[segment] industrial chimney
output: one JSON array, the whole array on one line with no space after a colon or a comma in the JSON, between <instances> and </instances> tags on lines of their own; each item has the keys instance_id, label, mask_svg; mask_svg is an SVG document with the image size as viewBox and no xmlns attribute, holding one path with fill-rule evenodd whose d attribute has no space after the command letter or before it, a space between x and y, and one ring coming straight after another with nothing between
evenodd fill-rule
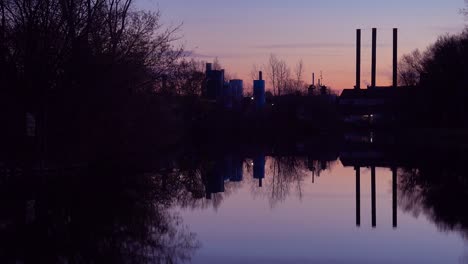
<instances>
[{"instance_id":1,"label":"industrial chimney","mask_svg":"<svg viewBox=\"0 0 468 264\"><path fill-rule=\"evenodd\" d=\"M356 32L356 80L355 89L360 89L360 85L361 63L361 29L357 29Z\"/></svg>"},{"instance_id":2,"label":"industrial chimney","mask_svg":"<svg viewBox=\"0 0 468 264\"><path fill-rule=\"evenodd\" d=\"M376 28L372 28L372 56L371 75L371 88L375 88L376 86L376 48L377 34L377 30Z\"/></svg>"},{"instance_id":3,"label":"industrial chimney","mask_svg":"<svg viewBox=\"0 0 468 264\"><path fill-rule=\"evenodd\" d=\"M393 86L395 89L398 85L397 73L398 69L398 30L399 29L395 28L393 30L393 79Z\"/></svg>"}]
</instances>

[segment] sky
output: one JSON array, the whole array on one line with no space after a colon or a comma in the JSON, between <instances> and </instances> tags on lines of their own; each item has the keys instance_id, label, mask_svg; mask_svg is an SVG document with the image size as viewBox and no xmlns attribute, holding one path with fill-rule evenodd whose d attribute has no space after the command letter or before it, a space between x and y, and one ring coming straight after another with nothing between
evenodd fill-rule
<instances>
[{"instance_id":1,"label":"sky","mask_svg":"<svg viewBox=\"0 0 468 264\"><path fill-rule=\"evenodd\" d=\"M361 87L370 84L371 28L376 27L378 31L377 64L377 85L389 85L391 81L392 59L392 28L399 28L399 57L417 48L423 50L441 35L460 32L466 23L459 10L465 6L464 0L328 0L319 1L307 0L240 0L234 1L216 0L136 0L137 7L148 10L160 10L162 14L162 22L168 26L184 23L179 33L182 37L180 43L198 59L210 62L217 56L221 64L232 77L242 79L247 87L252 81L250 73L254 64L261 66L266 64L271 53L287 62L292 70L301 58L304 64L304 81L311 84L312 72L316 73L316 79L322 71L323 83L338 91L344 88L352 88L355 83L355 33L357 28L362 29L362 64Z\"/></svg>"}]
</instances>

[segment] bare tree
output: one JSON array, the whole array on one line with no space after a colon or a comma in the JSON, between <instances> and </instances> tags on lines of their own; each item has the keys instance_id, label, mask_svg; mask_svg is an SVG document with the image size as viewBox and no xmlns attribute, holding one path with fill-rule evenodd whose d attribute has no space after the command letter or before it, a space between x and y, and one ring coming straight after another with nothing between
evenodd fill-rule
<instances>
[{"instance_id":1,"label":"bare tree","mask_svg":"<svg viewBox=\"0 0 468 264\"><path fill-rule=\"evenodd\" d=\"M291 74L290 68L289 68L284 60L278 59L275 54L271 54L268 65L268 69L269 79L271 83L273 90L274 95L280 96L281 94L286 88L288 84Z\"/></svg>"},{"instance_id":2,"label":"bare tree","mask_svg":"<svg viewBox=\"0 0 468 264\"><path fill-rule=\"evenodd\" d=\"M404 54L399 63L398 68L399 81L401 85L410 86L414 86L419 84L420 75L423 70L423 54L417 49L408 54L405 55Z\"/></svg>"},{"instance_id":3,"label":"bare tree","mask_svg":"<svg viewBox=\"0 0 468 264\"><path fill-rule=\"evenodd\" d=\"M289 68L284 60L280 60L278 65L278 69L277 74L278 72L278 82L277 80L278 86L278 95L281 95L281 92L286 89L286 88L291 77L291 73L290 68Z\"/></svg>"},{"instance_id":4,"label":"bare tree","mask_svg":"<svg viewBox=\"0 0 468 264\"><path fill-rule=\"evenodd\" d=\"M221 70L222 68L222 66L218 58L219 57L215 57L214 61L213 59L213 65L212 63L213 67L212 66L213 70Z\"/></svg>"},{"instance_id":5,"label":"bare tree","mask_svg":"<svg viewBox=\"0 0 468 264\"><path fill-rule=\"evenodd\" d=\"M256 64L253 64L251 70L249 74L251 81L258 80L259 75L258 75L260 70L261 71L262 71L262 67Z\"/></svg>"},{"instance_id":6,"label":"bare tree","mask_svg":"<svg viewBox=\"0 0 468 264\"><path fill-rule=\"evenodd\" d=\"M302 85L302 80L304 69L303 65L303 61L301 58L296 65L296 66L294 70L294 74L296 79L296 85L299 90Z\"/></svg>"},{"instance_id":7,"label":"bare tree","mask_svg":"<svg viewBox=\"0 0 468 264\"><path fill-rule=\"evenodd\" d=\"M465 16L466 19L468 19L468 0L465 0L465 5L466 7L460 10L461 14Z\"/></svg>"},{"instance_id":8,"label":"bare tree","mask_svg":"<svg viewBox=\"0 0 468 264\"><path fill-rule=\"evenodd\" d=\"M200 95L202 91L202 88L205 77L205 73L204 73L206 62L202 61L198 61L193 58L189 60L186 58L177 63L177 65L170 70L162 81L157 83L155 86L155 90L160 93L166 93L182 95Z\"/></svg>"},{"instance_id":9,"label":"bare tree","mask_svg":"<svg viewBox=\"0 0 468 264\"><path fill-rule=\"evenodd\" d=\"M215 58L212 65L213 70L224 70L224 79L227 83L229 81L237 78L237 75L234 73L228 72L223 66L218 58L219 57L215 57Z\"/></svg>"},{"instance_id":10,"label":"bare tree","mask_svg":"<svg viewBox=\"0 0 468 264\"><path fill-rule=\"evenodd\" d=\"M278 68L279 60L274 54L270 54L270 56L268 64L268 74L273 90L273 94L276 95L277 95L279 88L278 90L277 78L278 72L277 74Z\"/></svg>"},{"instance_id":11,"label":"bare tree","mask_svg":"<svg viewBox=\"0 0 468 264\"><path fill-rule=\"evenodd\" d=\"M303 187L304 179L308 176L309 172L306 168L304 158L292 157L269 157L266 161L265 167L268 176L265 180L264 187L259 189L256 182L251 187L252 194L255 196L262 196L267 198L272 208L284 201L289 196L293 194L297 195L297 198L302 199L303 195Z\"/></svg>"},{"instance_id":12,"label":"bare tree","mask_svg":"<svg viewBox=\"0 0 468 264\"><path fill-rule=\"evenodd\" d=\"M112 131L121 131L125 129L132 129L130 120L137 117L137 112L146 111L141 105L135 102L153 94L155 90L155 84L164 80L174 72L182 57L183 47L175 45L174 41L180 38L177 33L181 26L167 27L162 24L159 12L140 11L132 7L133 0L0 0L0 73L0 88L9 87L8 95L0 95L1 98L13 97L21 91L16 100L23 102L27 109L9 106L19 116L24 116L24 111L34 116L36 127L37 143L44 154L48 141L46 135L53 133L71 135L91 142ZM83 131L92 127L96 134L86 135L75 127L81 127ZM22 127L16 125L17 134L21 133ZM66 140L65 136L56 140ZM75 118L66 119L67 115Z\"/></svg>"}]
</instances>

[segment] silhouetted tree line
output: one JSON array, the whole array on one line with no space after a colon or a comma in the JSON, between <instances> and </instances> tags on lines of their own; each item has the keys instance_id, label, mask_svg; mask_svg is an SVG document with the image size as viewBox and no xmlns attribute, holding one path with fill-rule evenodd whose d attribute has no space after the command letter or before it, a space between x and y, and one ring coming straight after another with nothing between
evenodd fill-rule
<instances>
[{"instance_id":1,"label":"silhouetted tree line","mask_svg":"<svg viewBox=\"0 0 468 264\"><path fill-rule=\"evenodd\" d=\"M468 101L468 27L462 33L454 35L445 35L440 37L435 43L430 46L423 52L416 50L409 54L403 56L399 64L399 80L401 85L412 86L419 87L420 91L415 98L411 99L411 105L416 106L409 110L417 117L414 120L424 126L435 127L468 127L468 108L465 106Z\"/></svg>"},{"instance_id":2,"label":"silhouetted tree line","mask_svg":"<svg viewBox=\"0 0 468 264\"><path fill-rule=\"evenodd\" d=\"M160 21L161 13L135 10L132 0L5 0L0 2L0 96L2 128L1 137L7 143L22 144L29 140L26 136L28 126L32 126L30 133L36 136L31 139L42 153L54 141L75 142L77 148L88 148L99 143L110 145L128 140L128 134L135 129L151 131L157 135L158 131L154 124L165 121L163 106L157 104L165 101L155 98L155 93L199 94L200 84L203 80L197 62L184 59L184 49L174 44L180 26L166 27Z\"/></svg>"},{"instance_id":3,"label":"silhouetted tree line","mask_svg":"<svg viewBox=\"0 0 468 264\"><path fill-rule=\"evenodd\" d=\"M317 90L312 93L308 92L309 87L304 80L304 63L301 58L292 69L284 59L278 58L275 54L271 54L267 63L268 64L262 65L253 64L250 73L251 80L258 80L258 71L265 70L266 72L268 81L272 91L268 91L274 96L291 95L289 94L302 95L318 95L333 94L333 91L328 87L317 84Z\"/></svg>"}]
</instances>

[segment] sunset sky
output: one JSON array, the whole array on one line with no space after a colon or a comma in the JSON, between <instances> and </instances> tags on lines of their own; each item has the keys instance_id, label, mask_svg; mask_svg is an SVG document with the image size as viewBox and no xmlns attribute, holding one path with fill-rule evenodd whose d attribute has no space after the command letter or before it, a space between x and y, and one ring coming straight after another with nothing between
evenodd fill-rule
<instances>
[{"instance_id":1,"label":"sunset sky","mask_svg":"<svg viewBox=\"0 0 468 264\"><path fill-rule=\"evenodd\" d=\"M163 20L166 25L174 25L183 22L181 33L186 50L192 51L196 58L211 62L216 56L229 74L246 81L247 85L251 83L250 72L253 64L264 65L272 53L287 61L291 68L302 58L305 66L304 82L310 83L313 70L318 75L322 71L325 84L336 90L353 87L355 80L355 29L359 28L363 29L362 74L362 87L370 83L370 61L371 27L378 27L377 72L377 85L386 85L391 83L391 29L395 27L399 28L399 56L416 48L423 49L436 40L440 34L461 32L465 22L459 11L465 5L463 0L395 0L391 1L373 0L330 0L322 1L300 0L240 0L234 1L214 0L137 0L138 6L145 9L155 10L160 9L163 14Z\"/></svg>"}]
</instances>

